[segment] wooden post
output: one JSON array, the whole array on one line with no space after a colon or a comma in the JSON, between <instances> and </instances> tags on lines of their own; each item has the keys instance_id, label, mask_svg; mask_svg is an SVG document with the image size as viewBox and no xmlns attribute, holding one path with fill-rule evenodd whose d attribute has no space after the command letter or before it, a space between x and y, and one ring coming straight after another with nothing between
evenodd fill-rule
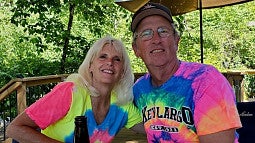
<instances>
[{"instance_id":1,"label":"wooden post","mask_svg":"<svg viewBox=\"0 0 255 143\"><path fill-rule=\"evenodd\" d=\"M19 114L24 111L27 107L26 102L26 84L24 81L17 89L17 102L18 114Z\"/></svg>"},{"instance_id":2,"label":"wooden post","mask_svg":"<svg viewBox=\"0 0 255 143\"><path fill-rule=\"evenodd\" d=\"M243 102L244 98L243 95L244 97L244 88L242 87L243 85L243 80L244 76L242 72L238 71L230 72L230 71L226 73L224 73L224 75L227 79L232 87L235 93L237 102Z\"/></svg>"}]
</instances>

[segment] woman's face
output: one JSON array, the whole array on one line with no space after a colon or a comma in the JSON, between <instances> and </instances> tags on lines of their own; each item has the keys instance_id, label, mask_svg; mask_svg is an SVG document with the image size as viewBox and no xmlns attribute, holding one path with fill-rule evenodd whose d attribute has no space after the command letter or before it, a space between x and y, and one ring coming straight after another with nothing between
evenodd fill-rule
<instances>
[{"instance_id":1,"label":"woman's face","mask_svg":"<svg viewBox=\"0 0 255 143\"><path fill-rule=\"evenodd\" d=\"M114 45L108 44L106 44L95 58L94 61L92 61L90 68L90 72L92 72L93 76L93 84L98 84L96 83L105 84L113 84L113 85L118 82L121 77L123 73L123 69L124 61L121 53L117 52L113 46Z\"/></svg>"}]
</instances>

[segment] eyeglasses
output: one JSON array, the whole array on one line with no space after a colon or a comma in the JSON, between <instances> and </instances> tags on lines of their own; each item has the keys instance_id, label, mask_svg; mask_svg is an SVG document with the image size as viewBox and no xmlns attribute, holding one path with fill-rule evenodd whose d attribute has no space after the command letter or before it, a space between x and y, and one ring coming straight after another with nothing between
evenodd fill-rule
<instances>
[{"instance_id":1,"label":"eyeglasses","mask_svg":"<svg viewBox=\"0 0 255 143\"><path fill-rule=\"evenodd\" d=\"M147 41L153 38L154 34L154 31L151 29L147 29L139 33L135 33L134 40L138 38L136 37L140 37L143 41ZM158 35L162 38L164 38L170 36L172 31L168 28L164 27L159 27L157 30Z\"/></svg>"}]
</instances>

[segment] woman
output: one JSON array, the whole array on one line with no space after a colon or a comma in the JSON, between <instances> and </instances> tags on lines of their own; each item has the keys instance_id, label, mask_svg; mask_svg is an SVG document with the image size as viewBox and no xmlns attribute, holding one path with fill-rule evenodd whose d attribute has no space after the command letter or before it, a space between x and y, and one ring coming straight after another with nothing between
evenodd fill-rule
<instances>
[{"instance_id":1,"label":"woman","mask_svg":"<svg viewBox=\"0 0 255 143\"><path fill-rule=\"evenodd\" d=\"M107 36L94 43L83 62L80 66L77 74L71 74L65 82L60 83L54 87L52 91L26 109L25 111L15 118L7 128L7 136L21 142L29 143L36 142L52 143L59 142L73 142L74 124L74 118L79 115L83 115L87 117L89 135L90 137L90 142L102 142L106 143L112 141L115 135L119 132L122 127L130 128L139 131L143 132L143 128L140 123L142 118L136 115L139 113L132 103L133 98L132 89L134 78L127 53L121 41L115 39L109 36ZM36 131L40 128L41 132Z\"/></svg>"}]
</instances>

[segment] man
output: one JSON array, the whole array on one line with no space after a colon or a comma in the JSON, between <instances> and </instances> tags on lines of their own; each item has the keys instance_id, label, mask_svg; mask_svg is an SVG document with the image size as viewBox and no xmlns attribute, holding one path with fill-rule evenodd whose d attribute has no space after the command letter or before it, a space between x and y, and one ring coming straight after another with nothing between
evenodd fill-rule
<instances>
[{"instance_id":1,"label":"man","mask_svg":"<svg viewBox=\"0 0 255 143\"><path fill-rule=\"evenodd\" d=\"M147 135L148 142L171 142L186 143L190 142L211 143L229 143L238 142L238 136L235 129L242 127L235 103L235 96L232 88L226 79L217 69L210 65L180 61L177 56L178 45L180 38L177 31L175 29L173 20L169 9L159 4L149 2L137 11L132 18L131 29L133 33L133 42L132 46L136 56L141 58L147 67L149 72L137 80L134 86L135 103L142 115L144 125Z\"/></svg>"}]
</instances>

